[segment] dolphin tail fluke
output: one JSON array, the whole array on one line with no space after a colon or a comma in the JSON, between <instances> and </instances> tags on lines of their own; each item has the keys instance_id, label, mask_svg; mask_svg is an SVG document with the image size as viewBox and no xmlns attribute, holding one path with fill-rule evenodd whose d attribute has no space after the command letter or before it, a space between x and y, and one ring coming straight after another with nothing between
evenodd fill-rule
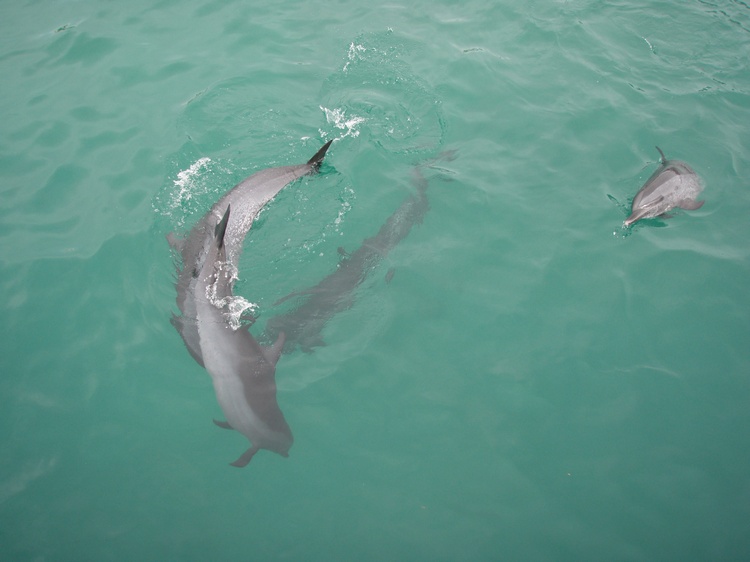
<instances>
[{"instance_id":1,"label":"dolphin tail fluke","mask_svg":"<svg viewBox=\"0 0 750 562\"><path fill-rule=\"evenodd\" d=\"M333 139L323 145L319 150L306 164L313 166L313 171L317 171L321 164L323 160L328 149L332 143Z\"/></svg>"},{"instance_id":2,"label":"dolphin tail fluke","mask_svg":"<svg viewBox=\"0 0 750 562\"><path fill-rule=\"evenodd\" d=\"M233 466L241 468L246 466L250 462L252 458L258 451L260 447L253 446L244 453L235 461L229 464Z\"/></svg>"},{"instance_id":3,"label":"dolphin tail fluke","mask_svg":"<svg viewBox=\"0 0 750 562\"><path fill-rule=\"evenodd\" d=\"M227 422L222 421L214 419L213 418L213 423L219 427L223 428L224 429L233 430L234 428Z\"/></svg>"}]
</instances>

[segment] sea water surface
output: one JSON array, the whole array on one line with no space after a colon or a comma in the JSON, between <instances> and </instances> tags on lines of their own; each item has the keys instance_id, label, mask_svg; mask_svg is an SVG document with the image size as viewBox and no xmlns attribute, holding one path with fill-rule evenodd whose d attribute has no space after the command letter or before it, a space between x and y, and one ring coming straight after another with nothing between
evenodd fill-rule
<instances>
[{"instance_id":1,"label":"sea water surface","mask_svg":"<svg viewBox=\"0 0 750 562\"><path fill-rule=\"evenodd\" d=\"M17 561L234 560L748 560L750 550L750 6L740 0L373 2L144 1L5 1L0 19L0 559ZM429 212L359 285L348 308L332 317L320 335L326 345L283 355L277 366L278 401L296 437L288 459L262 450L244 470L227 466L248 447L243 436L217 428L210 420L221 417L209 376L190 356L168 319L175 308L174 263L165 235L186 232L226 190L257 169L305 162L328 139L336 139L319 174L289 185L262 213L246 240L235 293L255 306L254 335L290 304L281 297L314 286L378 229L413 191L413 166L427 163ZM621 229L632 198L658 164L657 144L669 157L687 161L705 181L703 208Z\"/></svg>"}]
</instances>

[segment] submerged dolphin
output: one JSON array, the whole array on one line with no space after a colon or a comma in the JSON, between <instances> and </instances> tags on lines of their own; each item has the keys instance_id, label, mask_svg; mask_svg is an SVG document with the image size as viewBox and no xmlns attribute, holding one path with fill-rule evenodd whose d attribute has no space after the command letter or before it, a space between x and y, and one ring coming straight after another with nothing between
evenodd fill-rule
<instances>
[{"instance_id":1,"label":"submerged dolphin","mask_svg":"<svg viewBox=\"0 0 750 562\"><path fill-rule=\"evenodd\" d=\"M173 315L171 322L181 335L191 356L202 366L204 365L201 353L200 338L195 320L195 305L194 301L196 276L203 266L210 246L214 239L214 229L222 217L225 209L231 205L233 211L227 227L224 245L228 261L237 265L245 237L259 211L280 191L287 185L302 176L316 172L319 168L328 149L333 141L324 144L320 150L305 164L265 169L255 173L236 185L217 201L192 229L186 239L179 239L173 234L168 234L168 240L173 249L180 253L183 268L179 269L176 284L177 292L177 304L182 314L181 318Z\"/></svg>"},{"instance_id":2,"label":"submerged dolphin","mask_svg":"<svg viewBox=\"0 0 750 562\"><path fill-rule=\"evenodd\" d=\"M326 324L335 314L349 308L354 300L354 291L387 254L403 239L407 236L414 224L421 223L429 207L426 194L428 183L417 166L413 172L412 182L416 188L416 192L407 198L386 221L375 236L365 239L360 247L342 260L335 271L311 288L288 295L275 304L279 304L291 298L304 298L300 304L289 312L270 318L260 341L276 341L281 333L285 336L284 353L291 353L298 345L304 352L312 352L314 347L325 345L321 335ZM441 155L441 159L453 159L453 151ZM389 272L386 280L393 273Z\"/></svg>"},{"instance_id":3,"label":"submerged dolphin","mask_svg":"<svg viewBox=\"0 0 750 562\"><path fill-rule=\"evenodd\" d=\"M229 205L223 217L216 227L195 283L195 305L196 321L204 366L211 376L216 396L227 422L214 422L221 427L237 430L250 440L252 446L231 465L239 467L247 465L259 448L268 449L286 457L293 442L293 436L276 400L275 368L284 339L282 334L272 348L262 348L245 327L235 330L227 321L227 304L232 296L235 269L227 260L227 249L225 242L231 207Z\"/></svg>"},{"instance_id":4,"label":"submerged dolphin","mask_svg":"<svg viewBox=\"0 0 750 562\"><path fill-rule=\"evenodd\" d=\"M667 160L662 151L657 147L661 157L661 164L634 197L630 216L625 220L623 226L628 227L640 219L656 217L678 207L687 210L694 210L700 208L705 202L695 200L704 187L698 175L686 163L675 160Z\"/></svg>"},{"instance_id":5,"label":"submerged dolphin","mask_svg":"<svg viewBox=\"0 0 750 562\"><path fill-rule=\"evenodd\" d=\"M172 322L182 337L191 355L211 376L218 401L228 422L216 422L218 426L238 430L250 440L252 445L232 466L245 466L259 449L264 448L286 457L293 441L292 434L276 401L275 367L285 338L281 333L273 346L264 348L253 338L246 326L238 328L230 323L233 284L236 278L236 266L245 236L261 208L289 183L302 176L317 171L332 141L328 141L306 164L267 169L256 173L239 183L222 197L193 228L187 238L180 240L170 233L168 242L181 254L182 264L177 277L177 304L183 316L173 316Z\"/></svg>"}]
</instances>

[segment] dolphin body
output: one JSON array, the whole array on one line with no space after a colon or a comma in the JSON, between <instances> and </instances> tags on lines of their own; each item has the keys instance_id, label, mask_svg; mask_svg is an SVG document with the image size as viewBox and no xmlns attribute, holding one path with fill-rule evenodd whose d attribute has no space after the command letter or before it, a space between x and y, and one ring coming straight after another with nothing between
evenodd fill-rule
<instances>
[{"instance_id":1,"label":"dolphin body","mask_svg":"<svg viewBox=\"0 0 750 562\"><path fill-rule=\"evenodd\" d=\"M193 357L211 376L217 400L228 421L214 423L224 428L237 430L250 440L252 446L231 465L239 467L247 465L258 450L267 449L286 457L293 442L293 436L276 400L275 368L284 342L284 335L280 334L272 347L262 347L253 337L245 325L236 330L229 321L233 285L236 278L236 264L245 237L259 211L284 187L299 177L317 171L332 141L328 141L306 164L262 170L244 180L223 196L196 225L185 240L179 240L173 235L168 236L170 243L182 256L182 269L177 270L177 301L182 317L173 316L172 321ZM218 214L223 205L227 210Z\"/></svg>"},{"instance_id":2,"label":"dolphin body","mask_svg":"<svg viewBox=\"0 0 750 562\"><path fill-rule=\"evenodd\" d=\"M245 327L235 330L226 321L226 304L232 296L235 269L227 260L227 248L224 242L230 216L230 205L216 228L195 283L196 297L194 303L203 363L211 377L218 402L228 422L214 422L221 427L237 430L250 440L252 446L231 465L239 467L247 465L258 450L264 448L286 457L293 442L293 436L276 400L275 367L284 339L282 334L271 348L262 348Z\"/></svg>"},{"instance_id":3,"label":"dolphin body","mask_svg":"<svg viewBox=\"0 0 750 562\"><path fill-rule=\"evenodd\" d=\"M302 303L288 312L271 318L267 324L260 341L276 341L280 334L285 334L284 353L290 353L298 346L305 352L310 353L316 347L325 345L321 335L326 324L335 314L351 307L354 301L354 291L380 262L400 241L406 237L415 223L421 223L429 207L426 191L428 183L419 169L415 167L412 180L417 191L407 198L386 221L375 236L365 239L359 248L342 259L335 271L327 276L314 287L288 295L277 301L277 305L291 298L304 297ZM393 273L389 271L387 278Z\"/></svg>"},{"instance_id":4,"label":"dolphin body","mask_svg":"<svg viewBox=\"0 0 750 562\"><path fill-rule=\"evenodd\" d=\"M695 200L703 188L702 181L689 165L684 162L675 160L667 160L660 148L656 147L660 154L661 162L659 167L644 184L633 199L631 213L629 217L624 221L623 226L628 227L637 221L646 218L650 218L662 215L675 208L690 210L699 209L705 202Z\"/></svg>"},{"instance_id":5,"label":"dolphin body","mask_svg":"<svg viewBox=\"0 0 750 562\"><path fill-rule=\"evenodd\" d=\"M314 173L318 170L328 149L333 141L327 142L306 164L265 169L255 173L236 185L217 201L192 229L186 238L180 240L172 232L167 236L170 246L180 254L183 268L178 268L176 285L177 291L177 305L183 316L173 315L171 321L182 337L190 354L201 366L205 366L202 357L199 331L196 322L195 300L197 275L203 266L208 252L214 240L214 231L227 208L231 205L233 211L226 227L224 244L227 260L236 265L243 246L244 239L258 213L284 187L302 176Z\"/></svg>"}]
</instances>

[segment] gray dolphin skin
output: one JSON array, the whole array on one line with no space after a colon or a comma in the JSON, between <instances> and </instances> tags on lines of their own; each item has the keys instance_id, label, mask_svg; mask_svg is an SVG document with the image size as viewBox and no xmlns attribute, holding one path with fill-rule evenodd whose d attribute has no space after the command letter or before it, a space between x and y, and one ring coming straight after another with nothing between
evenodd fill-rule
<instances>
[{"instance_id":1,"label":"gray dolphin skin","mask_svg":"<svg viewBox=\"0 0 750 562\"><path fill-rule=\"evenodd\" d=\"M284 187L299 177L317 171L332 141L328 141L306 164L262 170L249 177L226 193L200 220L183 241L172 235L167 236L171 245L182 256L182 266L177 275L177 301L182 317L173 316L172 322L182 337L190 354L211 376L217 400L228 421L215 423L221 427L238 431L250 440L251 447L231 465L239 467L247 465L258 450L267 449L286 457L293 442L292 433L276 401L275 367L284 343L284 335L280 333L273 346L263 347L250 334L246 325L236 329L229 320L237 263L244 239L259 211Z\"/></svg>"},{"instance_id":2,"label":"gray dolphin skin","mask_svg":"<svg viewBox=\"0 0 750 562\"><path fill-rule=\"evenodd\" d=\"M667 160L662 151L657 147L661 157L661 162L659 167L644 184L633 199L631 213L629 217L624 221L623 226L628 227L642 219L660 216L675 208L690 210L699 209L705 201L696 201L697 197L703 189L703 184L701 180L691 167L684 162L675 160Z\"/></svg>"},{"instance_id":3,"label":"gray dolphin skin","mask_svg":"<svg viewBox=\"0 0 750 562\"><path fill-rule=\"evenodd\" d=\"M276 341L280 334L285 334L284 353L289 353L298 347L305 352L312 352L314 347L325 345L321 335L326 324L335 314L351 307L354 301L354 290L365 280L367 276L394 247L407 236L414 224L421 223L429 207L426 194L428 183L422 174L418 166L413 171L412 183L417 190L406 199L386 221L375 236L365 239L359 248L342 259L336 270L313 287L286 296L274 304L279 304L291 298L299 298L303 301L290 311L269 319L260 341ZM453 152L442 155L442 159L453 159Z\"/></svg>"},{"instance_id":4,"label":"gray dolphin skin","mask_svg":"<svg viewBox=\"0 0 750 562\"><path fill-rule=\"evenodd\" d=\"M333 140L324 144L320 150L305 164L265 169L255 173L236 185L217 201L212 207L196 224L185 239L180 239L171 233L167 236L170 246L181 255L182 268L177 271L177 305L183 316L173 316L171 321L182 337L190 354L200 365L204 366L201 353L200 338L195 320L195 286L197 275L204 263L208 249L213 240L213 232L229 204L234 208L226 230L225 248L228 261L236 265L243 246L244 239L259 211L279 192L290 183L303 176L317 172Z\"/></svg>"},{"instance_id":5,"label":"gray dolphin skin","mask_svg":"<svg viewBox=\"0 0 750 562\"><path fill-rule=\"evenodd\" d=\"M217 400L226 418L227 422L214 422L221 427L238 430L251 442L251 447L231 465L239 467L247 465L258 450L267 449L286 457L293 442L293 435L276 401L275 367L284 339L282 334L272 348L262 348L245 327L235 330L226 322L226 303L232 296L235 269L227 260L225 240L231 206L228 206L223 218L215 228L215 232L196 282L195 312L204 366L211 376Z\"/></svg>"}]
</instances>

